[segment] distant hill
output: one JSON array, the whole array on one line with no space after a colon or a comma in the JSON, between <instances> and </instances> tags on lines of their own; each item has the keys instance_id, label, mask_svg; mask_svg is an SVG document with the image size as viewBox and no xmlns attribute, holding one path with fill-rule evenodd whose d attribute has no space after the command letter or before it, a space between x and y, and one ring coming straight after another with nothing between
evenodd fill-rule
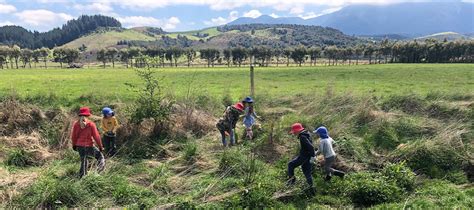
<instances>
[{"instance_id":1,"label":"distant hill","mask_svg":"<svg viewBox=\"0 0 474 210\"><path fill-rule=\"evenodd\" d=\"M76 19L68 21L67 23L60 28L55 28L47 32L40 33L36 31L29 31L19 26L6 26L0 27L0 44L17 45L23 48L28 48L32 49L44 47L52 48L53 47L62 45L78 38L84 35L92 32L104 27L115 27L120 28L121 24L119 21L111 17L99 15L89 16L84 15Z\"/></svg>"},{"instance_id":2,"label":"distant hill","mask_svg":"<svg viewBox=\"0 0 474 210\"><path fill-rule=\"evenodd\" d=\"M128 46L139 46L143 47L152 46L165 48L172 47L213 48L223 49L230 47L248 47L265 46L275 48L281 48L303 46L327 46L331 45L344 46L354 45L365 41L354 37L346 35L335 29L316 26L293 25L281 24L249 24L247 25L234 25L208 28L201 30L167 33L158 28L144 27L129 29L115 29L107 31L99 31L80 38L63 45L66 47L77 48L85 44L88 51L92 51L113 46L118 48Z\"/></svg>"},{"instance_id":3,"label":"distant hill","mask_svg":"<svg viewBox=\"0 0 474 210\"><path fill-rule=\"evenodd\" d=\"M273 18L269 16L258 17L254 19L250 18L240 18L227 25L254 23L271 24L281 23L282 24L300 24L325 26L338 29L347 34L363 35L386 34L415 35L423 35L449 31L453 31L459 33L474 33L474 4L461 2L420 2L416 3L406 3L383 5L352 5L345 7L338 11L326 15L304 20L300 18Z\"/></svg>"},{"instance_id":4,"label":"distant hill","mask_svg":"<svg viewBox=\"0 0 474 210\"><path fill-rule=\"evenodd\" d=\"M433 39L440 41L447 40L447 41L462 40L470 40L474 39L474 37L469 36L467 35L463 35L458 33L452 32L441 32L443 33L438 33L420 37L414 38L418 40Z\"/></svg>"}]
</instances>

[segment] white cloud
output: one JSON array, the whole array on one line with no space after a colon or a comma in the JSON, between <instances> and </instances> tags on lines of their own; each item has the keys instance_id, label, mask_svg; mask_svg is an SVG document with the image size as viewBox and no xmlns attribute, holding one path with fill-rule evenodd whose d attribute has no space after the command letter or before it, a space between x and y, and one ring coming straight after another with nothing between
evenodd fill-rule
<instances>
[{"instance_id":1,"label":"white cloud","mask_svg":"<svg viewBox=\"0 0 474 210\"><path fill-rule=\"evenodd\" d=\"M113 9L110 5L106 3L102 3L96 2L97 3L85 4L75 4L73 7L73 8L82 12L89 13L100 13L105 14L109 13L113 11Z\"/></svg>"},{"instance_id":2,"label":"white cloud","mask_svg":"<svg viewBox=\"0 0 474 210\"><path fill-rule=\"evenodd\" d=\"M244 13L243 17L257 18L258 17L262 15L262 13L258 10L251 10L249 11L245 13Z\"/></svg>"},{"instance_id":3,"label":"white cloud","mask_svg":"<svg viewBox=\"0 0 474 210\"><path fill-rule=\"evenodd\" d=\"M274 18L279 18L280 16L274 13L273 13L268 16L270 16Z\"/></svg>"},{"instance_id":4,"label":"white cloud","mask_svg":"<svg viewBox=\"0 0 474 210\"><path fill-rule=\"evenodd\" d=\"M208 21L204 21L204 24L207 25L212 26L219 25L223 25L235 20L239 17L237 11L231 11L228 16L227 18L222 17L212 18Z\"/></svg>"},{"instance_id":5,"label":"white cloud","mask_svg":"<svg viewBox=\"0 0 474 210\"><path fill-rule=\"evenodd\" d=\"M20 21L22 23L30 26L37 27L41 27L46 26L50 27L55 26L69 20L73 19L74 18L70 15L63 13L58 13L47 10L41 9L39 10L26 10L14 14Z\"/></svg>"},{"instance_id":6,"label":"white cloud","mask_svg":"<svg viewBox=\"0 0 474 210\"><path fill-rule=\"evenodd\" d=\"M4 21L6 22L0 22L0 26L12 25L16 25L14 23L9 21Z\"/></svg>"},{"instance_id":7,"label":"white cloud","mask_svg":"<svg viewBox=\"0 0 474 210\"><path fill-rule=\"evenodd\" d=\"M227 0L171 0L96 0L93 2L111 3L125 8L142 9L149 10L157 8L161 8L174 5L191 5L208 6L214 10L229 10L246 6L254 8L272 8L279 11L289 11L296 7L298 11L307 6L321 6L321 5L333 7L339 7L351 4L385 4L405 2L424 1L430 1L428 0L291 0ZM54 1L63 1L61 0L37 0L40 1L45 1L49 2ZM463 1L471 2L474 0L464 0Z\"/></svg>"},{"instance_id":8,"label":"white cloud","mask_svg":"<svg viewBox=\"0 0 474 210\"><path fill-rule=\"evenodd\" d=\"M132 27L147 26L160 27L164 29L165 30L170 30L175 29L177 25L181 23L181 21L176 17L171 17L167 19L158 19L153 17L137 16L129 16L125 17L118 17L117 19L126 27Z\"/></svg>"},{"instance_id":9,"label":"white cloud","mask_svg":"<svg viewBox=\"0 0 474 210\"><path fill-rule=\"evenodd\" d=\"M12 6L14 5L4 4L0 4L0 14L3 14L1 13L6 14L11 13L16 11L16 7Z\"/></svg>"},{"instance_id":10,"label":"white cloud","mask_svg":"<svg viewBox=\"0 0 474 210\"><path fill-rule=\"evenodd\" d=\"M295 7L290 10L290 14L300 14L304 13L304 8L302 7L297 6L299 7Z\"/></svg>"}]
</instances>

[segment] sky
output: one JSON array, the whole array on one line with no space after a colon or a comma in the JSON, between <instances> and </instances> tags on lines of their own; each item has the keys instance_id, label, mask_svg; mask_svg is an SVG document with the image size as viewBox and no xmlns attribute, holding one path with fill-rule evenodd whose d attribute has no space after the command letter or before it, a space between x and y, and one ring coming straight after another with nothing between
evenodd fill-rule
<instances>
[{"instance_id":1,"label":"sky","mask_svg":"<svg viewBox=\"0 0 474 210\"><path fill-rule=\"evenodd\" d=\"M225 24L241 17L248 17L255 18L263 14L275 17L300 17L306 19L315 17L337 11L346 6L354 4L391 4L405 2L433 1L454 2L462 1L467 2L474 2L474 0L0 0L0 26L7 25L17 25L22 26L29 30L34 30L42 32L50 30L55 27L59 27L68 21L84 14L86 15L101 14L117 18L125 28L141 26L161 27L166 31L187 31Z\"/></svg>"}]
</instances>

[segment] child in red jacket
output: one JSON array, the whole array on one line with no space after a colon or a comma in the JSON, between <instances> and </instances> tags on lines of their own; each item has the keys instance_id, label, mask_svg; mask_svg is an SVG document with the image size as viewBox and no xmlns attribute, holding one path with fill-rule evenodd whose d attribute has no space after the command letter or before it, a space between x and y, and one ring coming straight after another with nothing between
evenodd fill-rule
<instances>
[{"instance_id":1,"label":"child in red jacket","mask_svg":"<svg viewBox=\"0 0 474 210\"><path fill-rule=\"evenodd\" d=\"M96 158L99 172L103 170L105 166L105 160L103 154L100 152L103 151L103 147L100 136L95 123L87 119L91 114L89 107L84 107L80 109L79 115L80 119L74 123L72 130L72 135L71 137L72 141L73 149L79 153L81 159L80 176L81 178L87 174L88 162L88 157L93 156ZM94 145L93 139L98 147L97 149Z\"/></svg>"}]
</instances>

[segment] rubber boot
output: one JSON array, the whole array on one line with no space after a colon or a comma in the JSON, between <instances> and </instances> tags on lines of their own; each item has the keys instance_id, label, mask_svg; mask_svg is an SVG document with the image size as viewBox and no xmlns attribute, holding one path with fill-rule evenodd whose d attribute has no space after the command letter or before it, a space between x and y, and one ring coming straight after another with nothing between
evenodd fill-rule
<instances>
[{"instance_id":1,"label":"rubber boot","mask_svg":"<svg viewBox=\"0 0 474 210\"><path fill-rule=\"evenodd\" d=\"M305 192L307 195L307 196L312 197L314 197L316 194L316 189L314 187L310 187L306 189Z\"/></svg>"},{"instance_id":2,"label":"rubber boot","mask_svg":"<svg viewBox=\"0 0 474 210\"><path fill-rule=\"evenodd\" d=\"M291 186L295 185L296 181L296 177L290 177L287 181L287 185L290 186Z\"/></svg>"},{"instance_id":3,"label":"rubber boot","mask_svg":"<svg viewBox=\"0 0 474 210\"><path fill-rule=\"evenodd\" d=\"M332 177L331 175L326 175L325 179L323 180L327 181L330 181Z\"/></svg>"},{"instance_id":4,"label":"rubber boot","mask_svg":"<svg viewBox=\"0 0 474 210\"><path fill-rule=\"evenodd\" d=\"M344 172L340 171L336 171L332 172L335 173L333 174L341 178L344 178L345 174Z\"/></svg>"}]
</instances>

